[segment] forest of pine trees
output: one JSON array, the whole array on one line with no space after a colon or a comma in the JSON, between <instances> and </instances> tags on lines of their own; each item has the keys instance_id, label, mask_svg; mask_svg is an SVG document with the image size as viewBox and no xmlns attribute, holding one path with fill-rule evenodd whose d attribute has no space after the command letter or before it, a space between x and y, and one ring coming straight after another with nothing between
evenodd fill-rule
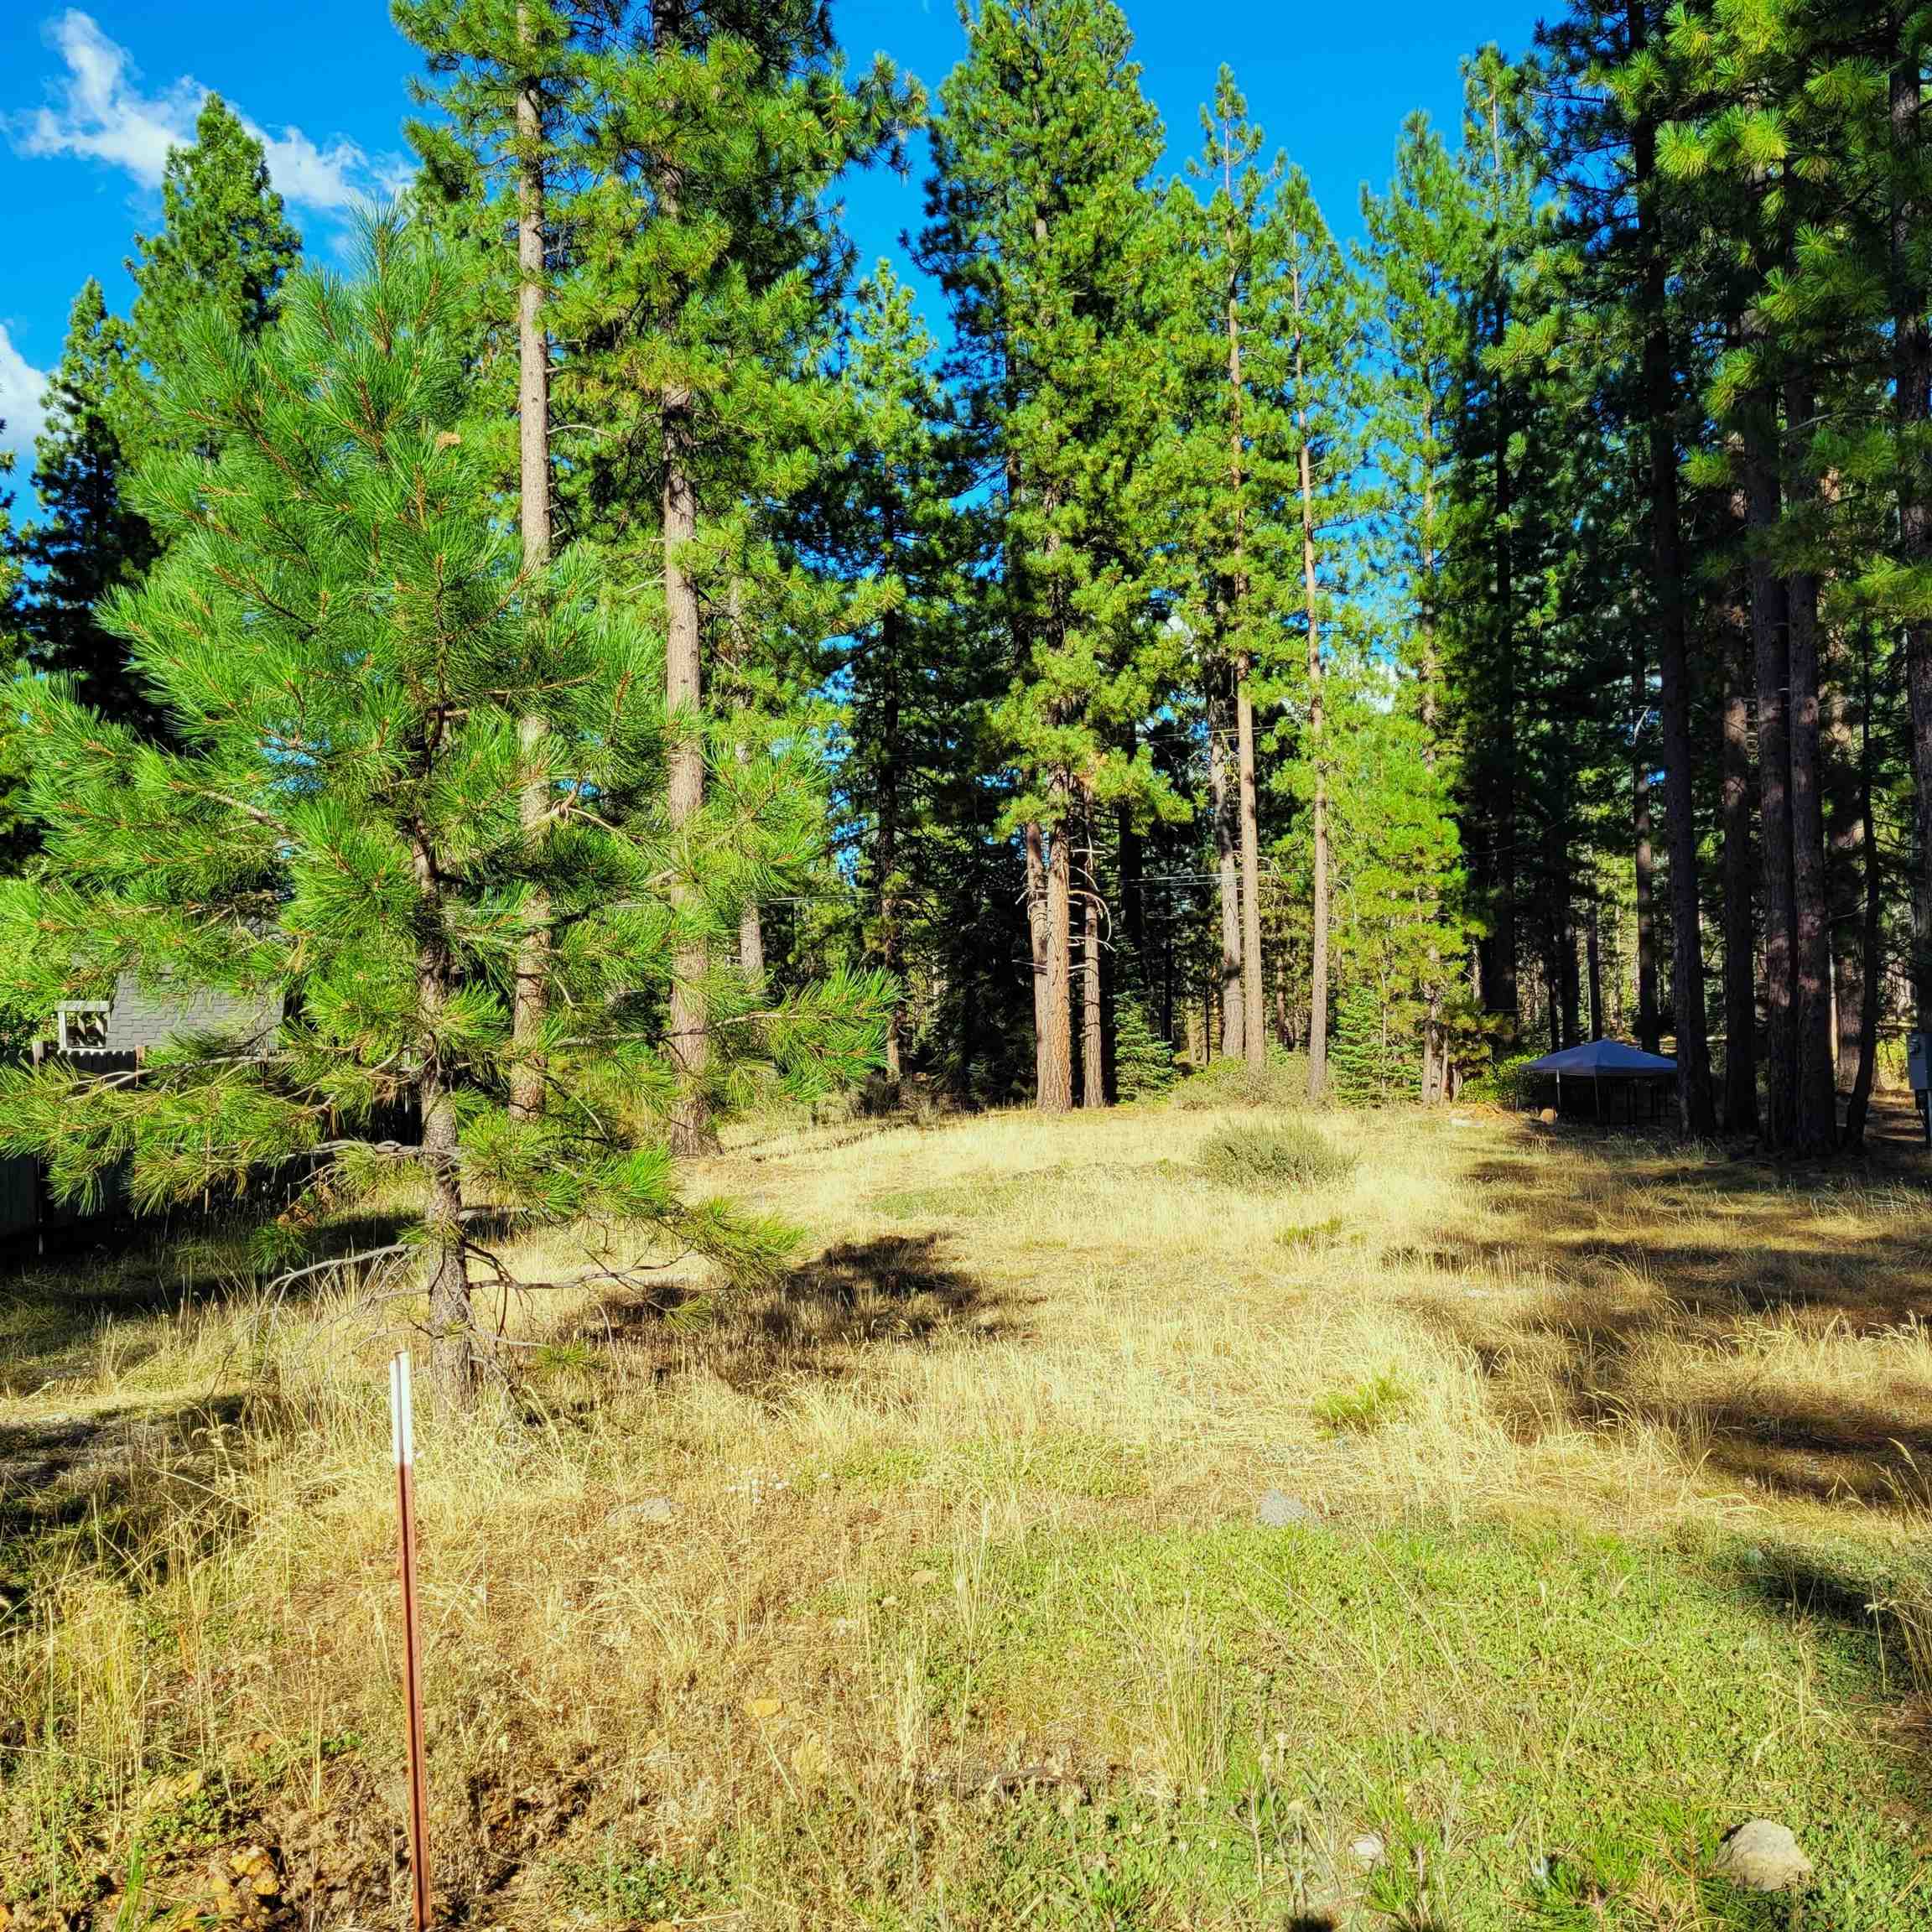
<instances>
[{"instance_id":1,"label":"forest of pine trees","mask_svg":"<svg viewBox=\"0 0 1932 1932\"><path fill-rule=\"evenodd\" d=\"M79 290L23 505L0 474L0 617L21 673L7 733L3 1005L16 1037L118 974L190 974L282 1000L281 1043L252 1059L201 1042L133 1086L84 1093L58 1067L16 1072L8 1135L77 1190L131 1157L143 1200L184 1199L299 1152L317 1161L283 1233L408 1159L423 1167L455 1375L480 1213L558 1219L600 1204L749 1254L761 1232L678 1203L666 1166L771 1087L860 1086L869 1102L1106 1108L1217 1058L1291 1054L1313 1098L1437 1104L1519 1056L1613 1034L1677 1055L1680 1126L1807 1156L1859 1143L1883 1061L1932 1009L1932 148L1922 95L1932 11L1815 0L1571 0L1524 57L1472 54L1460 126L1392 128L1391 173L1342 224L1253 118L1233 70L1178 128L1144 94L1127 14L1107 0L970 0L961 63L928 90L884 62L849 70L821 0L397 0L396 20L422 54L416 179L346 274L307 262L252 135L216 96L168 164L159 230L134 241L127 315ZM849 169L924 166L912 281L853 257L836 203Z\"/></svg>"}]
</instances>

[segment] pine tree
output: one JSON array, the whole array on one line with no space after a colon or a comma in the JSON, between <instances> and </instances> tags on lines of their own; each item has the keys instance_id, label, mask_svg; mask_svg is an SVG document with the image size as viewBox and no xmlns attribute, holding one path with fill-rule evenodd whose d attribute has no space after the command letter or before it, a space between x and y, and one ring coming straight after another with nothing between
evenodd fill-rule
<instances>
[{"instance_id":1,"label":"pine tree","mask_svg":"<svg viewBox=\"0 0 1932 1932\"><path fill-rule=\"evenodd\" d=\"M1399 598L1403 633L1415 640L1401 653L1415 676L1415 709L1426 735L1433 739L1442 729L1441 641L1443 559L1462 366L1467 350L1464 292L1472 281L1476 230L1468 181L1425 116L1407 121L1398 146L1394 178L1381 198L1363 192L1363 211L1368 241L1358 252L1358 266L1370 292L1374 462L1384 486L1372 503L1378 575L1385 592Z\"/></svg>"},{"instance_id":2,"label":"pine tree","mask_svg":"<svg viewBox=\"0 0 1932 1932\"><path fill-rule=\"evenodd\" d=\"M1285 480L1289 434L1272 379L1275 345L1266 333L1275 296L1267 232L1285 159L1256 164L1265 143L1228 68L1221 69L1213 103L1201 113L1206 147L1188 172L1210 186L1201 248L1204 289L1197 433L1200 446L1193 497L1199 522L1193 538L1208 642L1202 672L1210 719L1209 768L1220 870L1225 981L1222 1049L1259 1069L1267 1057L1260 911L1259 810L1254 704L1258 657L1271 662L1280 594L1272 574L1280 553L1265 539Z\"/></svg>"},{"instance_id":3,"label":"pine tree","mask_svg":"<svg viewBox=\"0 0 1932 1932\"><path fill-rule=\"evenodd\" d=\"M128 343L134 357L150 374L166 378L191 351L195 319L212 304L247 338L261 335L278 312L283 284L301 258L301 241L268 177L263 148L218 95L209 95L199 112L194 143L169 151L162 182L163 225L158 234L136 236L135 255L127 265L136 285ZM137 454L152 430L141 389L131 384L118 400L124 407L122 432Z\"/></svg>"},{"instance_id":4,"label":"pine tree","mask_svg":"<svg viewBox=\"0 0 1932 1932\"><path fill-rule=\"evenodd\" d=\"M12 449L0 446L0 647L11 660L24 649L25 641L20 600L23 579L21 566L20 539L13 522L14 499L12 480L15 468L15 457ZM4 434L6 422L0 418L0 436Z\"/></svg>"},{"instance_id":5,"label":"pine tree","mask_svg":"<svg viewBox=\"0 0 1932 1932\"><path fill-rule=\"evenodd\" d=\"M846 267L825 196L840 171L883 153L918 104L885 62L849 86L820 0L649 0L630 30L598 54L589 78L597 100L586 164L596 179L576 212L571 247L584 272L558 293L556 329L579 345L557 374L560 413L600 427L579 469L584 527L640 575L646 568L662 584L667 699L678 723L667 781L673 823L696 823L719 759L708 759L706 606L729 611L732 579L742 574L746 499L794 491L837 410L823 351ZM694 923L673 984L668 1026L686 1090L675 1139L688 1152L709 1141L714 956ZM689 880L679 889L688 912L702 896ZM724 729L725 756L738 740Z\"/></svg>"},{"instance_id":6,"label":"pine tree","mask_svg":"<svg viewBox=\"0 0 1932 1932\"><path fill-rule=\"evenodd\" d=\"M1536 404L1533 373L1505 355L1513 320L1533 300L1529 286L1549 220L1538 199L1540 145L1530 75L1489 47L1466 65L1462 164L1469 177L1476 239L1465 292L1468 324L1457 428L1457 459L1448 570L1455 611L1454 637L1462 735L1468 748L1464 830L1473 894L1487 928L1478 950L1483 1005L1506 1032L1520 1021L1519 962L1523 799L1518 731L1525 628L1533 613L1540 479L1530 471L1540 454L1529 433Z\"/></svg>"},{"instance_id":7,"label":"pine tree","mask_svg":"<svg viewBox=\"0 0 1932 1932\"><path fill-rule=\"evenodd\" d=\"M23 553L35 572L24 615L29 657L38 667L72 675L87 702L105 714L152 732L163 723L144 688L131 673L125 644L102 625L98 610L112 590L138 580L154 554L148 523L123 500L129 464L119 426L126 420L127 397L140 385L124 325L107 314L100 283L90 279L75 300L63 354L49 382L44 428L37 440L34 479L41 517L22 539Z\"/></svg>"},{"instance_id":8,"label":"pine tree","mask_svg":"<svg viewBox=\"0 0 1932 1932\"><path fill-rule=\"evenodd\" d=\"M1547 37L1575 86L1576 104L1560 131L1566 162L1573 171L1569 245L1579 272L1579 315L1591 318L1590 333L1575 330L1579 345L1593 340L1601 366L1627 390L1632 435L1641 441L1648 632L1634 655L1639 715L1648 711L1648 667L1655 663L1670 896L1671 953L1680 1124L1685 1134L1709 1134L1716 1124L1706 1031L1692 722L1690 566L1680 477L1684 409L1679 317L1670 298L1673 263L1683 257L1682 214L1657 161L1660 127L1679 99L1682 86L1665 46L1665 10L1644 0L1618 0L1615 5L1580 6ZM1641 751L1637 763L1640 859L1648 868L1648 773ZM1644 1002L1642 1026L1654 1052L1654 1003ZM1639 884L1647 910L1649 877Z\"/></svg>"},{"instance_id":9,"label":"pine tree","mask_svg":"<svg viewBox=\"0 0 1932 1932\"><path fill-rule=\"evenodd\" d=\"M283 327L252 345L220 314L187 330L188 355L158 398L158 441L138 492L167 546L145 583L111 599L106 617L179 725L179 750L156 747L80 704L68 679L29 679L15 688L35 746L30 792L52 861L44 878L0 887L0 958L9 989L51 1005L128 972L149 983L181 975L252 997L278 1026L184 1041L148 1059L138 1082L91 1081L54 1065L5 1074L4 1145L44 1159L58 1193L85 1198L124 1159L136 1203L153 1207L242 1185L261 1166L299 1163L299 1195L267 1233L278 1249L405 1170L422 1181L419 1247L440 1379L460 1394L488 1364L470 1301L473 1273L513 1286L486 1230L586 1220L609 1228L600 1277L627 1267L624 1228L641 1223L735 1265L757 1265L773 1252L771 1228L680 1201L657 1134L673 1093L660 1017L678 917L661 888L668 865L731 867L743 828L728 821L671 828L625 805L660 797L667 719L652 699L658 646L573 553L535 580L491 506L451 262L435 248L387 227L374 233L364 281L299 278L288 289ZM796 1078L854 1074L876 1046L881 987L844 983L739 1017L732 1036L767 1047ZM511 1013L522 900L540 889L553 903L545 1055L552 1104L540 1121L512 1115L511 1081L522 1057ZM538 749L557 825L538 865L518 818L521 724L541 689L549 726ZM382 1117L399 1105L419 1114L420 1145L387 1139Z\"/></svg>"},{"instance_id":10,"label":"pine tree","mask_svg":"<svg viewBox=\"0 0 1932 1932\"><path fill-rule=\"evenodd\" d=\"M1331 650L1327 760L1333 802L1330 824L1336 889L1332 915L1336 974L1343 989L1336 1007L1336 1092L1352 1104L1431 1097L1430 1082L1446 1083L1447 1069L1432 1070L1425 1050L1440 1050L1468 1021L1462 970L1472 934L1460 911L1463 883L1452 787L1453 770L1415 708L1403 701L1394 652L1374 634Z\"/></svg>"},{"instance_id":11,"label":"pine tree","mask_svg":"<svg viewBox=\"0 0 1932 1932\"><path fill-rule=\"evenodd\" d=\"M1140 997L1130 994L1119 1000L1116 1016L1115 1078L1117 1097L1123 1102L1156 1098L1170 1091L1178 1078L1172 1048L1151 1024Z\"/></svg>"},{"instance_id":12,"label":"pine tree","mask_svg":"<svg viewBox=\"0 0 1932 1932\"><path fill-rule=\"evenodd\" d=\"M972 523L958 506L969 483L937 371L935 344L915 313L912 293L883 262L856 291L842 376L851 409L848 455L825 480L827 539L841 575L863 594L845 640L831 647L828 682L843 693L845 750L839 771L863 901L865 953L901 989L888 1021L885 1075L895 1096L906 1069L911 1027L910 979L916 948L932 956L937 906L953 862L953 807L962 763L970 774L979 747L974 741L992 691L979 628L971 621L968 579Z\"/></svg>"},{"instance_id":13,"label":"pine tree","mask_svg":"<svg viewBox=\"0 0 1932 1932\"><path fill-rule=\"evenodd\" d=\"M511 332L503 309L513 297L516 357L517 495L526 568L538 579L552 555L554 482L550 412L551 350L544 313L560 225L568 219L562 185L573 181L582 153L586 29L544 0L394 0L397 26L426 52L432 80L414 84L416 98L442 111L442 121L412 122L408 135L424 165L423 198L458 226L481 253L502 197L514 205L514 277L487 257L481 265L482 340ZM544 1107L543 953L551 943L549 910L541 891L529 900L530 927L522 937L514 1022L523 1054L511 1103L518 1117L535 1117ZM540 846L549 823L538 763L533 757L519 807L527 839ZM522 735L532 753L542 744L546 720L538 711L522 721Z\"/></svg>"},{"instance_id":14,"label":"pine tree","mask_svg":"<svg viewBox=\"0 0 1932 1932\"><path fill-rule=\"evenodd\" d=\"M1116 6L1073 0L988 0L967 18L968 54L943 88L922 257L953 302L955 375L1001 493L1001 577L1015 674L999 719L1017 779L1010 811L1026 850L1034 989L1036 1100L1044 1112L1073 1104L1072 912L1081 906L1083 1098L1091 1105L1105 1100L1100 885L1095 858L1104 808L1161 809L1164 789L1150 757L1130 736L1172 674L1174 637L1158 623L1150 584L1165 371L1156 322L1183 253L1146 182L1161 145L1159 121L1140 93L1127 23Z\"/></svg>"},{"instance_id":15,"label":"pine tree","mask_svg":"<svg viewBox=\"0 0 1932 1932\"><path fill-rule=\"evenodd\" d=\"M1390 656L1405 679L1400 693L1420 729L1422 763L1440 783L1454 765L1443 700L1442 643L1444 577L1462 366L1467 351L1465 291L1472 282L1477 233L1467 179L1424 116L1407 121L1398 145L1394 176L1383 197L1363 194L1365 240L1356 257L1368 293L1371 463L1381 485L1368 496L1370 574L1390 608ZM1444 966L1461 948L1445 946L1431 960L1422 1066L1423 1098L1445 1098L1450 1078L1446 1003L1452 975Z\"/></svg>"},{"instance_id":16,"label":"pine tree","mask_svg":"<svg viewBox=\"0 0 1932 1932\"><path fill-rule=\"evenodd\" d=\"M1332 911L1331 743L1326 714L1326 668L1337 568L1329 551L1339 527L1353 523L1358 511L1362 319L1359 290L1302 174L1291 169L1270 224L1267 242L1279 264L1275 334L1285 347L1279 395L1292 432L1295 471L1293 525L1301 574L1300 624L1306 641L1301 692L1305 714L1299 756L1305 781L1311 887L1311 954L1308 1046L1310 1098L1319 1100L1326 1094Z\"/></svg>"}]
</instances>

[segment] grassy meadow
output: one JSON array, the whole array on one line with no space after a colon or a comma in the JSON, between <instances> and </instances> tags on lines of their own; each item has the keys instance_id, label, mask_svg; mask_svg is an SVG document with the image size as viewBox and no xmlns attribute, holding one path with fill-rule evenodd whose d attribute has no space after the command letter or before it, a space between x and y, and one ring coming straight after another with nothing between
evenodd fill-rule
<instances>
[{"instance_id":1,"label":"grassy meadow","mask_svg":"<svg viewBox=\"0 0 1932 1932\"><path fill-rule=\"evenodd\" d=\"M514 1381L475 1420L423 1419L419 1467L437 1890L449 1923L481 1927L1802 1927L1932 1928L1927 1714L1932 1672L1932 1333L1920 1321L1932 1250L1924 1156L1895 1143L1864 1161L1795 1170L1483 1113L1275 1115L1167 1106L1048 1122L1027 1115L744 1130L700 1178L801 1229L800 1263L774 1288L734 1291L674 1255L620 1292L532 1294L501 1310ZM48 1262L0 1287L0 1915L9 1932L202 1924L399 1927L408 1906L386 1361L411 1312L396 1280L312 1280L265 1301L215 1247L174 1243L143 1256ZM1722 1834L1756 1815L1789 1825L1816 1868L1805 1894L1758 1898L1714 1872ZM522 1274L575 1272L581 1244L553 1237ZM1244 1166L1242 1138L1288 1124L1302 1141Z\"/></svg>"}]
</instances>

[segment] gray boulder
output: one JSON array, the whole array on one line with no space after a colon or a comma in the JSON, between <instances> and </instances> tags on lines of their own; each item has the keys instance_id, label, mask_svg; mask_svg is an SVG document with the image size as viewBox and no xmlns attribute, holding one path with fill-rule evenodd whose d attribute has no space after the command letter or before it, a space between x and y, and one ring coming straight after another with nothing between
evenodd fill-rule
<instances>
[{"instance_id":1,"label":"gray boulder","mask_svg":"<svg viewBox=\"0 0 1932 1932\"><path fill-rule=\"evenodd\" d=\"M1317 1528L1321 1524L1321 1516L1306 1499L1272 1488L1263 1493L1257 1504L1255 1519L1260 1527L1275 1529L1291 1527Z\"/></svg>"},{"instance_id":2,"label":"gray boulder","mask_svg":"<svg viewBox=\"0 0 1932 1932\"><path fill-rule=\"evenodd\" d=\"M1726 1836L1715 1859L1716 1870L1741 1888L1772 1894L1801 1888L1810 1879L1814 1869L1789 1829L1772 1820L1754 1819L1737 1827Z\"/></svg>"}]
</instances>

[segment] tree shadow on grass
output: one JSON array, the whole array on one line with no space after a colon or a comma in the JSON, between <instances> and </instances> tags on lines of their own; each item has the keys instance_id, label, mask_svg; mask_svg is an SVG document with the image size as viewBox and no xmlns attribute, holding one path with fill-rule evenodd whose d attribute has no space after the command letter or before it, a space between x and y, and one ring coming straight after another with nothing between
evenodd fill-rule
<instances>
[{"instance_id":1,"label":"tree shadow on grass","mask_svg":"<svg viewBox=\"0 0 1932 1932\"><path fill-rule=\"evenodd\" d=\"M1924 1155L1894 1140L1867 1157L1784 1169L1709 1150L1588 1140L1550 1147L1525 1127L1524 1153L1483 1161L1469 1171L1482 1196L1479 1214L1389 1259L1426 1268L1439 1280L1407 1303L1415 1315L1467 1351L1491 1379L1496 1405L1522 1432L1649 1424L1673 1431L1706 1473L1762 1493L1880 1507L1925 1499L1932 1473L1932 1394L1877 1352L1866 1359L1855 1386L1805 1378L1800 1365L1768 1370L1763 1343L1768 1322L1790 1327L1795 1345L1841 1344L1909 1327L1932 1311L1932 1182ZM1680 1385L1659 1368L1675 1348L1696 1374Z\"/></svg>"},{"instance_id":2,"label":"tree shadow on grass","mask_svg":"<svg viewBox=\"0 0 1932 1932\"><path fill-rule=\"evenodd\" d=\"M143 1335L139 1325L196 1309L216 1309L261 1296L270 1285L250 1254L251 1223L227 1222L179 1230L143 1223L126 1235L46 1256L18 1255L0 1277L0 1400L23 1398L54 1385L89 1384L98 1373L96 1346L104 1332L116 1332L117 1367L123 1374L167 1342L159 1327ZM413 1218L372 1214L331 1223L321 1232L305 1259L335 1264L309 1270L274 1291L276 1299L297 1306L381 1265L364 1258L398 1241Z\"/></svg>"},{"instance_id":3,"label":"tree shadow on grass","mask_svg":"<svg viewBox=\"0 0 1932 1932\"><path fill-rule=\"evenodd\" d=\"M226 1512L223 1500L205 1482L220 1433L241 1420L246 1401L239 1394L173 1405L132 1405L0 1422L0 1632L30 1613L36 1595L62 1567L63 1553L80 1545L90 1559L129 1555L148 1545L155 1530L191 1509L210 1534Z\"/></svg>"},{"instance_id":4,"label":"tree shadow on grass","mask_svg":"<svg viewBox=\"0 0 1932 1932\"><path fill-rule=\"evenodd\" d=\"M605 1297L553 1332L552 1341L610 1348L661 1376L696 1371L713 1373L733 1387L745 1391L799 1376L839 1381L856 1373L867 1353L885 1348L931 1348L956 1338L986 1342L1010 1338L1024 1332L1015 1300L950 1260L947 1234L935 1231L839 1244L790 1270L770 1286L728 1290L711 1296L669 1281L645 1294L628 1291Z\"/></svg>"}]
</instances>

